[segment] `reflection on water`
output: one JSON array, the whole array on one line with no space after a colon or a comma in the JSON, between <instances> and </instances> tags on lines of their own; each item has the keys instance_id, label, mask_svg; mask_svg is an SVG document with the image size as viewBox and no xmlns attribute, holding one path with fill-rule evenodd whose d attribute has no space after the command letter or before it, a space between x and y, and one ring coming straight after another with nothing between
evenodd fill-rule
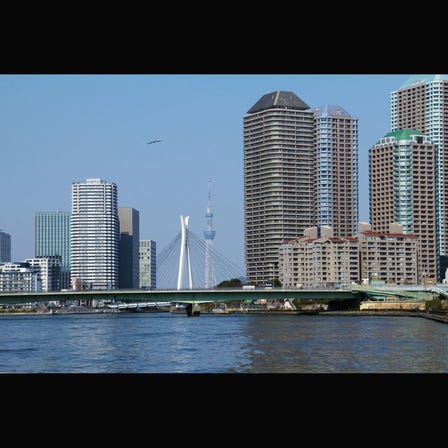
<instances>
[{"instance_id":1,"label":"reflection on water","mask_svg":"<svg viewBox=\"0 0 448 448\"><path fill-rule=\"evenodd\" d=\"M324 373L405 373L448 372L448 351L446 339L448 332L448 326L425 319L408 317L312 316L300 316L272 319L267 315L255 320L247 320L252 324L249 331L254 345L251 351L251 372Z\"/></svg>"},{"instance_id":2,"label":"reflection on water","mask_svg":"<svg viewBox=\"0 0 448 448\"><path fill-rule=\"evenodd\" d=\"M143 313L137 314L26 316L0 316L0 373L62 373L258 373L448 373L447 325L420 318L400 317L217 315L206 315L190 318L184 315Z\"/></svg>"}]
</instances>

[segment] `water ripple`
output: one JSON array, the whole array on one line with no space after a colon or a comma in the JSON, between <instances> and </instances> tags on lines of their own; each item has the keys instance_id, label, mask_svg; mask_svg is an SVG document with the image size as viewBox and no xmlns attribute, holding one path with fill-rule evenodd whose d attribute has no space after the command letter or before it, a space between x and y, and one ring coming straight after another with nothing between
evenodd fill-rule
<instances>
[{"instance_id":1,"label":"water ripple","mask_svg":"<svg viewBox=\"0 0 448 448\"><path fill-rule=\"evenodd\" d=\"M198 318L189 318L184 315L143 313L134 315L93 315L17 316L0 317L0 372L46 373L448 373L448 325L418 318L398 317L288 316L240 315L219 316L203 315Z\"/></svg>"}]
</instances>

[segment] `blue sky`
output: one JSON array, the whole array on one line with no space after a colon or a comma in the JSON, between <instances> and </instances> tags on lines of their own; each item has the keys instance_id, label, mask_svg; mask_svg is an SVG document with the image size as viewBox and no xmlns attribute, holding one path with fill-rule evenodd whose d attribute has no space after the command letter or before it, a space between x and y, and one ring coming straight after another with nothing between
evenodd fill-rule
<instances>
[{"instance_id":1,"label":"blue sky","mask_svg":"<svg viewBox=\"0 0 448 448\"><path fill-rule=\"evenodd\" d=\"M140 238L156 240L158 252L167 246L180 231L180 215L190 215L190 229L201 237L204 229L207 200L207 179L211 178L216 250L244 269L243 184L243 117L254 103L265 94L276 90L293 91L312 108L326 104L340 105L359 121L360 220L369 221L368 188L368 149L389 130L389 95L407 80L409 74L265 75L193 75L99 75L0 75L0 228L12 235L12 259L17 262L34 255L34 212L39 211L71 211L71 183L93 177L115 182L118 187L118 206L133 207L140 211ZM163 141L152 145L146 143L155 138Z\"/></svg>"}]
</instances>

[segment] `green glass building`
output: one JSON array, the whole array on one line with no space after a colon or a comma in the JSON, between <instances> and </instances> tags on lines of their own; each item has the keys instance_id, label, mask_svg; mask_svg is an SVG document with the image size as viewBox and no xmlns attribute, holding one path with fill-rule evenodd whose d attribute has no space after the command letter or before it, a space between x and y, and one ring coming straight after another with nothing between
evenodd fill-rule
<instances>
[{"instance_id":1,"label":"green glass building","mask_svg":"<svg viewBox=\"0 0 448 448\"><path fill-rule=\"evenodd\" d=\"M58 211L56 212L35 212L35 257L49 256L53 256L57 255L61 256L61 289L71 289L70 278L70 222L71 212L66 212Z\"/></svg>"}]
</instances>

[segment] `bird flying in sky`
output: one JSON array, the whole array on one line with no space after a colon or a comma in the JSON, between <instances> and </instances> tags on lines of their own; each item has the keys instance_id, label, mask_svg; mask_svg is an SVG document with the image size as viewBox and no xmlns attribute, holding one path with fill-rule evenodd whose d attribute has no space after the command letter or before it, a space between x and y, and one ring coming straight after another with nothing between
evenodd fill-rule
<instances>
[{"instance_id":1,"label":"bird flying in sky","mask_svg":"<svg viewBox=\"0 0 448 448\"><path fill-rule=\"evenodd\" d=\"M146 144L151 144L159 142L161 142L161 140L153 140L149 142Z\"/></svg>"}]
</instances>

